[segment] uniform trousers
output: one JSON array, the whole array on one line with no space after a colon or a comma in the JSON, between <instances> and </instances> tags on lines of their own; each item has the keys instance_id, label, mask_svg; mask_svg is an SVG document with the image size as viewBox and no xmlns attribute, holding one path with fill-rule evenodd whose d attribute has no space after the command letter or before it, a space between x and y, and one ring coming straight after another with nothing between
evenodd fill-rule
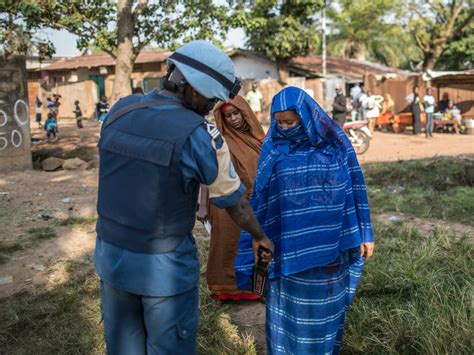
<instances>
[{"instance_id":1,"label":"uniform trousers","mask_svg":"<svg viewBox=\"0 0 474 355\"><path fill-rule=\"evenodd\" d=\"M116 288L105 282L101 281L101 287L103 315L107 348L107 354L114 355L127 355L158 354L162 355L173 354L196 354L196 339L198 324L198 286L190 290L177 295L166 297L152 297L134 294Z\"/></svg>"}]
</instances>

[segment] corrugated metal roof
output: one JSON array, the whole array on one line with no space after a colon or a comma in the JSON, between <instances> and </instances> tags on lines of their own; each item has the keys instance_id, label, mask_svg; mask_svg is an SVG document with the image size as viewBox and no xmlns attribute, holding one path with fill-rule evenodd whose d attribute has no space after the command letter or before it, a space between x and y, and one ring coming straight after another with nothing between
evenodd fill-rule
<instances>
[{"instance_id":1,"label":"corrugated metal roof","mask_svg":"<svg viewBox=\"0 0 474 355\"><path fill-rule=\"evenodd\" d=\"M354 77L361 78L366 75L371 74L378 75L389 74L393 73L394 74L406 76L413 75L414 73L376 63L371 62L345 58L331 57L327 57L326 65L328 74L338 74L342 76L356 78ZM290 61L289 66L304 69L316 75L321 75L322 69L322 60L321 56L314 55L310 55L306 57L297 57Z\"/></svg>"},{"instance_id":2,"label":"corrugated metal roof","mask_svg":"<svg viewBox=\"0 0 474 355\"><path fill-rule=\"evenodd\" d=\"M333 57L328 56L327 59L327 71L328 75L339 75L347 78L362 79L362 77L369 74L380 75L394 74L403 76L418 75L415 73L395 68L372 62L345 58ZM322 76L322 58L318 55L311 55L304 57L297 57L291 60L288 65L289 70L303 75L312 76ZM262 53L244 49L236 49L226 52L231 57L241 55L271 60Z\"/></svg>"},{"instance_id":3,"label":"corrugated metal roof","mask_svg":"<svg viewBox=\"0 0 474 355\"><path fill-rule=\"evenodd\" d=\"M105 66L115 66L115 61L109 54L101 54L99 55L87 55L71 57L62 59L42 69L46 71L67 70L71 70L79 68L89 68ZM134 64L140 64L158 62L164 62L172 52L165 51L159 52L149 51L141 52L138 56Z\"/></svg>"}]
</instances>

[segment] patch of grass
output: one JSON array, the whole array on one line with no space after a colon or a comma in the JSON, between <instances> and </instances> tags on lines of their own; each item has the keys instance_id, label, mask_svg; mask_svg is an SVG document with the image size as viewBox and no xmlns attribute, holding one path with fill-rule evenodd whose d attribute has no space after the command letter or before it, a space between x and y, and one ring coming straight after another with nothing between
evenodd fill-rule
<instances>
[{"instance_id":1,"label":"patch of grass","mask_svg":"<svg viewBox=\"0 0 474 355\"><path fill-rule=\"evenodd\" d=\"M200 322L198 336L198 353L203 354L217 355L226 354L240 354L253 355L257 353L253 337L244 334L240 334L236 326L231 322L228 310L228 306L219 306L212 300L204 277L202 277L200 284ZM198 247L201 264L206 262L207 258L208 245L208 241L197 239Z\"/></svg>"},{"instance_id":2,"label":"patch of grass","mask_svg":"<svg viewBox=\"0 0 474 355\"><path fill-rule=\"evenodd\" d=\"M436 218L473 225L474 221L472 214L474 210L474 187L470 186L472 177L469 172L474 167L474 161L466 158L438 158L413 161L405 161L364 165L364 169L368 191L369 201L372 209L376 212L382 212L391 211L407 213L424 218Z\"/></svg>"},{"instance_id":3,"label":"patch of grass","mask_svg":"<svg viewBox=\"0 0 474 355\"><path fill-rule=\"evenodd\" d=\"M92 258L88 256L66 262L60 267L69 277L76 274L75 278L64 284L56 286L53 290L38 295L20 294L4 299L0 303L0 344L2 344L2 354L105 354L105 344L103 336L103 325L101 318L99 280L93 271ZM256 354L255 346L252 338L241 334L231 322L226 307L219 307L211 299L203 277L200 286L200 325L198 337L199 353L212 355L231 354ZM207 256L207 242L199 242L200 260ZM79 269L91 271L80 277L76 273Z\"/></svg>"},{"instance_id":4,"label":"patch of grass","mask_svg":"<svg viewBox=\"0 0 474 355\"><path fill-rule=\"evenodd\" d=\"M471 175L467 172L474 167L474 160L470 158L456 157L437 157L428 159L400 161L385 163L376 163L364 165L364 174L367 185L376 186L405 185L422 187L424 190L435 189L439 191L445 191L450 188L461 186L467 186L473 183Z\"/></svg>"},{"instance_id":5,"label":"patch of grass","mask_svg":"<svg viewBox=\"0 0 474 355\"><path fill-rule=\"evenodd\" d=\"M48 227L36 227L28 229L27 232L31 237L34 240L44 240L53 238L57 236L57 234L55 230L51 227L47 226Z\"/></svg>"},{"instance_id":6,"label":"patch of grass","mask_svg":"<svg viewBox=\"0 0 474 355\"><path fill-rule=\"evenodd\" d=\"M19 243L8 243L0 242L0 253L5 253L5 254L9 253L13 253L17 251L22 250L24 249L23 245Z\"/></svg>"},{"instance_id":7,"label":"patch of grass","mask_svg":"<svg viewBox=\"0 0 474 355\"><path fill-rule=\"evenodd\" d=\"M355 301L347 315L346 331L342 353L349 354L473 354L472 298L473 294L474 270L473 264L474 249L466 237L458 238L436 231L427 236L422 236L413 229L407 229L400 224L392 226L376 227L377 243L377 253L367 265Z\"/></svg>"},{"instance_id":8,"label":"patch of grass","mask_svg":"<svg viewBox=\"0 0 474 355\"><path fill-rule=\"evenodd\" d=\"M82 227L94 225L96 223L97 219L94 215L89 217L70 217L58 221L58 225L63 226L82 226Z\"/></svg>"},{"instance_id":9,"label":"patch of grass","mask_svg":"<svg viewBox=\"0 0 474 355\"><path fill-rule=\"evenodd\" d=\"M88 275L81 277L55 289L38 295L20 294L2 300L0 304L0 342L2 346L2 353L9 354L94 354L105 353L100 309L99 282L97 277L90 272Z\"/></svg>"},{"instance_id":10,"label":"patch of grass","mask_svg":"<svg viewBox=\"0 0 474 355\"><path fill-rule=\"evenodd\" d=\"M6 256L2 255L0 255L0 265L7 263L9 260L10 259Z\"/></svg>"}]
</instances>

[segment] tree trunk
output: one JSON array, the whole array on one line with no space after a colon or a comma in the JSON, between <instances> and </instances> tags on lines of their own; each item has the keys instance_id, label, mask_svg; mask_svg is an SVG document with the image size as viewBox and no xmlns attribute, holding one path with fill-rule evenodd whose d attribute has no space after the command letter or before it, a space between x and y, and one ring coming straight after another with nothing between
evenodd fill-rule
<instances>
[{"instance_id":1,"label":"tree trunk","mask_svg":"<svg viewBox=\"0 0 474 355\"><path fill-rule=\"evenodd\" d=\"M445 47L446 42L443 43L431 49L433 50L424 53L424 59L423 64L422 71L425 72L428 70L433 70L443 51Z\"/></svg>"},{"instance_id":2,"label":"tree trunk","mask_svg":"<svg viewBox=\"0 0 474 355\"><path fill-rule=\"evenodd\" d=\"M111 101L113 103L122 97L126 96L131 94L131 77L136 57L134 50L132 41L133 35L133 28L134 26L132 12L132 0L118 0L117 5L117 33L118 39L115 72L115 77Z\"/></svg>"},{"instance_id":3,"label":"tree trunk","mask_svg":"<svg viewBox=\"0 0 474 355\"><path fill-rule=\"evenodd\" d=\"M287 65L287 61L283 60L277 60L277 67L279 76L279 80L281 84L286 85L288 80L289 74Z\"/></svg>"}]
</instances>

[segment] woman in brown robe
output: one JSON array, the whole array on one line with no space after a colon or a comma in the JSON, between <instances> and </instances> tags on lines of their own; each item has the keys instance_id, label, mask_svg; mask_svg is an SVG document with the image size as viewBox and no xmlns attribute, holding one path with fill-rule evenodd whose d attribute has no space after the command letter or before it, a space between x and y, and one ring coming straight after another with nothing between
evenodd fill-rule
<instances>
[{"instance_id":1,"label":"woman in brown robe","mask_svg":"<svg viewBox=\"0 0 474 355\"><path fill-rule=\"evenodd\" d=\"M237 96L228 103L221 104L215 109L214 114L217 127L228 145L236 172L245 186L246 190L246 198L249 199L252 192L262 143L265 135L262 127L246 100L242 96ZM241 230L232 220L224 209L220 209L208 203L209 221L212 227L209 254L207 266L207 282L213 298L220 300L258 299L259 296L247 291L237 289L235 281L234 262L237 251ZM203 216L206 214L201 211L197 214Z\"/></svg>"}]
</instances>

